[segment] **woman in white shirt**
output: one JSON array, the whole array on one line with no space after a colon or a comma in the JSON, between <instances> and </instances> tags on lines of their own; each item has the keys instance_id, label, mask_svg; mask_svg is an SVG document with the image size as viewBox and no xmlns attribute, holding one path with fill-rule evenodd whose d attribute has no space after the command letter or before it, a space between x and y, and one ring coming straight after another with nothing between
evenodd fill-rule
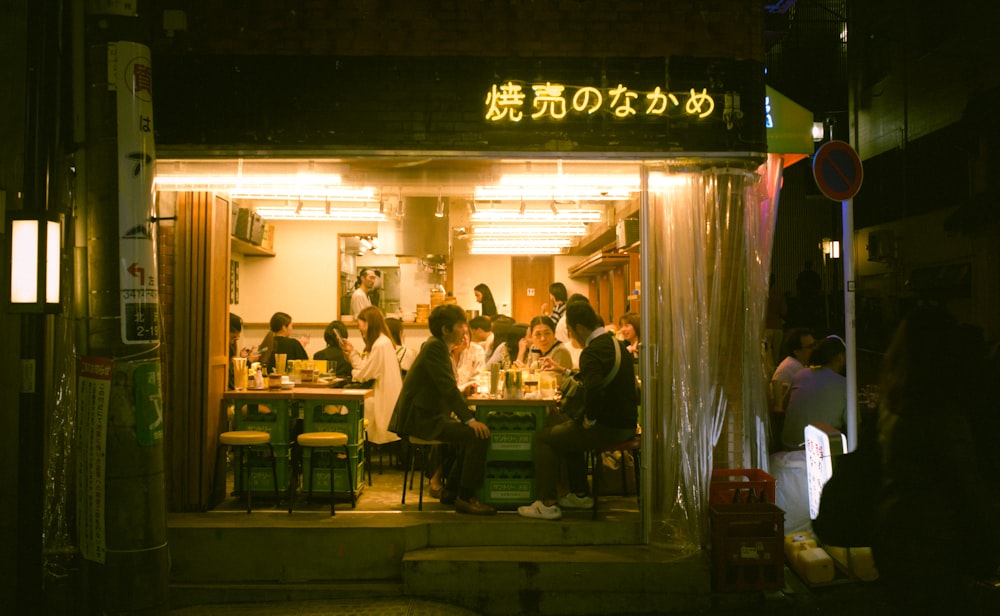
<instances>
[{"instance_id":1,"label":"woman in white shirt","mask_svg":"<svg viewBox=\"0 0 1000 616\"><path fill-rule=\"evenodd\" d=\"M397 435L388 431L388 425L397 399L402 386L402 380L393 342L383 314L380 309L374 306L370 306L363 309L357 316L357 322L365 344L364 355L359 354L348 341L344 341L344 350L352 365L352 379L356 382L375 380L373 397L366 400L365 416L369 421L367 432L369 441L375 444L382 444L399 440Z\"/></svg>"}]
</instances>

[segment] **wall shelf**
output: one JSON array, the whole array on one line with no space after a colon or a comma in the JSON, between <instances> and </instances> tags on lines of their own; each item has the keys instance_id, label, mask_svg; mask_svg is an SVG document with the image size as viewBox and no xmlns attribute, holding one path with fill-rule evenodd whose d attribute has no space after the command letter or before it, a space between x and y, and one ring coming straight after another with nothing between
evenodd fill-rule
<instances>
[{"instance_id":1,"label":"wall shelf","mask_svg":"<svg viewBox=\"0 0 1000 616\"><path fill-rule=\"evenodd\" d=\"M628 254L623 253L598 251L581 261L570 267L568 271L570 277L575 279L588 278L592 277L598 274L606 272L629 263L630 258Z\"/></svg>"},{"instance_id":2,"label":"wall shelf","mask_svg":"<svg viewBox=\"0 0 1000 616\"><path fill-rule=\"evenodd\" d=\"M231 236L231 252L248 256L275 257L276 253L272 250L258 246L235 237Z\"/></svg>"}]
</instances>

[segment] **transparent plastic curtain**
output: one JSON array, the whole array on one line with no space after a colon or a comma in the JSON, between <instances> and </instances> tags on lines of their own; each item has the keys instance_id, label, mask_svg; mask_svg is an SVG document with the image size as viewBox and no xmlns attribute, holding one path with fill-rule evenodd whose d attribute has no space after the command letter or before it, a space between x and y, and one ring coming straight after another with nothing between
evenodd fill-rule
<instances>
[{"instance_id":1,"label":"transparent plastic curtain","mask_svg":"<svg viewBox=\"0 0 1000 616\"><path fill-rule=\"evenodd\" d=\"M701 168L696 170L667 167L650 176L645 254L650 290L644 332L652 354L645 392L651 424L645 433L655 435L651 461L655 468L649 541L694 550L706 544L709 483L713 467L762 468L767 462L768 415L762 344L776 200L771 196L772 162L756 170L728 167ZM726 433L728 442L719 440Z\"/></svg>"}]
</instances>

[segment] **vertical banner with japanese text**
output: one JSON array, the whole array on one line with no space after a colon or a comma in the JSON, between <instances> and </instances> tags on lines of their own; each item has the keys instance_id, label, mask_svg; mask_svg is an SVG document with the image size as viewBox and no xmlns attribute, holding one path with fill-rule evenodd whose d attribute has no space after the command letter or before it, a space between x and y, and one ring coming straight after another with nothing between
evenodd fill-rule
<instances>
[{"instance_id":1,"label":"vertical banner with japanese text","mask_svg":"<svg viewBox=\"0 0 1000 616\"><path fill-rule=\"evenodd\" d=\"M105 508L106 496L105 473L107 453L107 425L114 360L97 357L81 357L78 362L78 400L80 448L78 475L77 509L78 513L77 524L81 553L84 559L104 564L106 548L105 527Z\"/></svg>"},{"instance_id":2,"label":"vertical banner with japanese text","mask_svg":"<svg viewBox=\"0 0 1000 616\"><path fill-rule=\"evenodd\" d=\"M122 340L126 344L140 344L159 341L158 285L153 227L153 183L155 163L152 98L152 72L149 47L134 42L120 41L109 44L108 63L110 87L117 92L117 129L119 240Z\"/></svg>"}]
</instances>

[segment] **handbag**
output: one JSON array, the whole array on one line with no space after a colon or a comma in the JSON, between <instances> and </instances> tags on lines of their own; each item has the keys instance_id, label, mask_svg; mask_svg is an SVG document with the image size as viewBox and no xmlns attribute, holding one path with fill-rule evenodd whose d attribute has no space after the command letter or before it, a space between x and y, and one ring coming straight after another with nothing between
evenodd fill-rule
<instances>
[{"instance_id":1,"label":"handbag","mask_svg":"<svg viewBox=\"0 0 1000 616\"><path fill-rule=\"evenodd\" d=\"M582 418L584 414L585 400L584 384L573 375L565 377L560 387L560 409L561 413L574 420ZM614 339L615 359L613 368L603 381L602 386L607 387L615 377L620 367L621 359L621 352L619 342Z\"/></svg>"}]
</instances>

